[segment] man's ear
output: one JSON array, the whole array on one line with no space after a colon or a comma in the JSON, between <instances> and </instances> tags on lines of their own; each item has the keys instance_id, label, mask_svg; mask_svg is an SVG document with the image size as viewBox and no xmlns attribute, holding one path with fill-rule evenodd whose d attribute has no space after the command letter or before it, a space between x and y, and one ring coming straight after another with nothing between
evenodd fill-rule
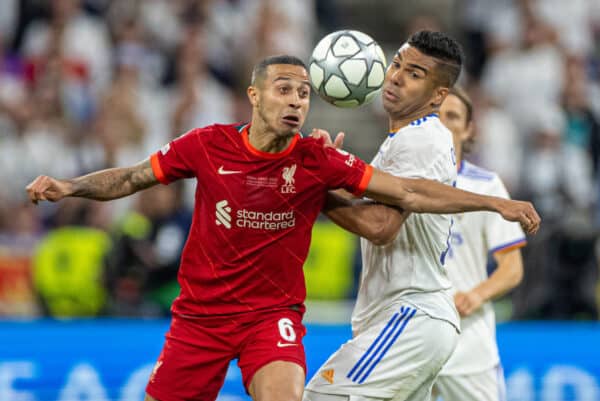
<instances>
[{"instance_id":1,"label":"man's ear","mask_svg":"<svg viewBox=\"0 0 600 401\"><path fill-rule=\"evenodd\" d=\"M435 89L432 100L431 104L434 108L439 109L447 96L449 92L449 88L445 87L439 87Z\"/></svg>"},{"instance_id":2,"label":"man's ear","mask_svg":"<svg viewBox=\"0 0 600 401\"><path fill-rule=\"evenodd\" d=\"M464 134L464 138L460 138L464 141L467 140L473 140L475 132L474 131L474 125L473 121L469 121L467 124L467 126Z\"/></svg>"},{"instance_id":3,"label":"man's ear","mask_svg":"<svg viewBox=\"0 0 600 401\"><path fill-rule=\"evenodd\" d=\"M249 101L253 107L257 107L259 102L259 94L257 88L253 86L249 86L247 90L247 94Z\"/></svg>"}]
</instances>

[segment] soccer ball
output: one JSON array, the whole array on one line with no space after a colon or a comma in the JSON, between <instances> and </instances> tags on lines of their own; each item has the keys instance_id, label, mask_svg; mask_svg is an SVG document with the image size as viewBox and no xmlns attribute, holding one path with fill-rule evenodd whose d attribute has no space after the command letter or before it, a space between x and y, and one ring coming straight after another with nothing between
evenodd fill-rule
<instances>
[{"instance_id":1,"label":"soccer ball","mask_svg":"<svg viewBox=\"0 0 600 401\"><path fill-rule=\"evenodd\" d=\"M320 97L329 103L339 107L351 108L367 103L377 96L384 80L386 64L385 56L380 46L369 36L361 32L353 30L340 30L332 33L324 37L314 48L309 64L309 71L311 84Z\"/></svg>"}]
</instances>

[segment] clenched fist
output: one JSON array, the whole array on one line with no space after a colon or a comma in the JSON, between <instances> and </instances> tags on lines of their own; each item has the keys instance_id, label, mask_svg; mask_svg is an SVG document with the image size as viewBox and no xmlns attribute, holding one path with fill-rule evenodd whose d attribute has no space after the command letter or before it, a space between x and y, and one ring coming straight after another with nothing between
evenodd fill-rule
<instances>
[{"instance_id":1,"label":"clenched fist","mask_svg":"<svg viewBox=\"0 0 600 401\"><path fill-rule=\"evenodd\" d=\"M523 201L509 200L504 200L501 204L498 210L499 212L505 220L519 222L526 233L530 234L534 234L538 231L541 221L541 219L534 207L532 203Z\"/></svg>"},{"instance_id":2,"label":"clenched fist","mask_svg":"<svg viewBox=\"0 0 600 401\"><path fill-rule=\"evenodd\" d=\"M60 180L47 176L39 176L31 182L26 188L29 198L35 205L40 201L49 201L56 202L71 194L71 184L66 181Z\"/></svg>"}]
</instances>

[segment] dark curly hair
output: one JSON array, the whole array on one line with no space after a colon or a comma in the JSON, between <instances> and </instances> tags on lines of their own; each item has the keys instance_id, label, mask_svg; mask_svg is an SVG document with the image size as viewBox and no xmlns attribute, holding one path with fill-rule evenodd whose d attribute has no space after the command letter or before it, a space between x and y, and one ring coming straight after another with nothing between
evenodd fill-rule
<instances>
[{"instance_id":1,"label":"dark curly hair","mask_svg":"<svg viewBox=\"0 0 600 401\"><path fill-rule=\"evenodd\" d=\"M437 59L438 63L438 73L439 83L450 88L456 83L460 74L464 57L462 49L460 45L455 39L442 32L438 32L423 30L412 34L407 42L411 46L417 49L424 54Z\"/></svg>"}]
</instances>

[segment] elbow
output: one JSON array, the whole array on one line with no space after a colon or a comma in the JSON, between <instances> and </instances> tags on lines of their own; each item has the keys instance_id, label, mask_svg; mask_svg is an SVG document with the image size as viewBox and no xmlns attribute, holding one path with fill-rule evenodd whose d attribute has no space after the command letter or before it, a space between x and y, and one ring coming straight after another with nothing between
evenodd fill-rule
<instances>
[{"instance_id":1,"label":"elbow","mask_svg":"<svg viewBox=\"0 0 600 401\"><path fill-rule=\"evenodd\" d=\"M364 238L365 238L377 246L386 246L392 243L395 239L397 235L397 232L389 229L383 225L376 227L369 232Z\"/></svg>"},{"instance_id":2,"label":"elbow","mask_svg":"<svg viewBox=\"0 0 600 401\"><path fill-rule=\"evenodd\" d=\"M396 202L397 206L401 207L405 211L410 212L419 213L423 211L421 205L418 200L418 196L414 193L409 191L405 191L402 195L398 197Z\"/></svg>"},{"instance_id":3,"label":"elbow","mask_svg":"<svg viewBox=\"0 0 600 401\"><path fill-rule=\"evenodd\" d=\"M518 264L511 269L509 276L508 274L506 278L506 279L508 290L511 290L516 287L521 283L523 279L524 273L522 265Z\"/></svg>"},{"instance_id":4,"label":"elbow","mask_svg":"<svg viewBox=\"0 0 600 401\"><path fill-rule=\"evenodd\" d=\"M513 288L517 286L522 282L524 274L522 266L518 266L520 267L516 268L511 276L511 280L510 283L512 287Z\"/></svg>"}]
</instances>

